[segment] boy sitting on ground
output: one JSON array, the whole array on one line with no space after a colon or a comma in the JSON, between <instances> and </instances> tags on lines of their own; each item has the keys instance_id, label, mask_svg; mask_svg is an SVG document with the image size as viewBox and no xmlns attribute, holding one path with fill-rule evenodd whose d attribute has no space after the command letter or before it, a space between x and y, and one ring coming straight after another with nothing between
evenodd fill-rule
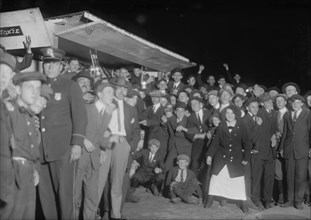
<instances>
[{"instance_id":1,"label":"boy sitting on ground","mask_svg":"<svg viewBox=\"0 0 311 220\"><path fill-rule=\"evenodd\" d=\"M151 139L148 143L148 149L143 149L139 151L134 155L133 159L136 160L142 157L142 162L140 166L136 172L133 176L131 180L131 184L132 188L136 189L140 185L144 185L146 188L151 190L154 195L159 196L159 190L161 186L164 179L164 162L162 158L161 153L159 150L160 146L160 141L156 139Z\"/></svg>"},{"instance_id":2,"label":"boy sitting on ground","mask_svg":"<svg viewBox=\"0 0 311 220\"><path fill-rule=\"evenodd\" d=\"M171 202L176 203L181 199L184 202L190 204L202 204L202 191L200 186L200 182L197 179L195 173L188 168L190 161L190 157L185 154L181 154L177 156L177 166L170 169L167 177L166 184L170 189ZM196 196L193 195L196 194Z\"/></svg>"}]
</instances>

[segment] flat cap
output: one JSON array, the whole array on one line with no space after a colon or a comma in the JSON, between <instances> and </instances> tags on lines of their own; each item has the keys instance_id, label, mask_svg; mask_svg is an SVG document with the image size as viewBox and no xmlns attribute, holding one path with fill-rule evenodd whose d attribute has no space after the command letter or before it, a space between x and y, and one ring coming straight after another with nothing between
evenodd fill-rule
<instances>
[{"instance_id":1,"label":"flat cap","mask_svg":"<svg viewBox=\"0 0 311 220\"><path fill-rule=\"evenodd\" d=\"M197 96L195 96L191 98L190 101L191 103L194 99L195 100L201 103L202 101L203 103L203 99Z\"/></svg>"},{"instance_id":2,"label":"flat cap","mask_svg":"<svg viewBox=\"0 0 311 220\"><path fill-rule=\"evenodd\" d=\"M180 108L187 109L187 104L183 102L177 102L175 106L175 109Z\"/></svg>"},{"instance_id":3,"label":"flat cap","mask_svg":"<svg viewBox=\"0 0 311 220\"><path fill-rule=\"evenodd\" d=\"M164 113L169 112L173 112L173 108L174 109L172 104L168 104L168 106L167 104L164 110Z\"/></svg>"},{"instance_id":4,"label":"flat cap","mask_svg":"<svg viewBox=\"0 0 311 220\"><path fill-rule=\"evenodd\" d=\"M152 91L148 94L152 97L162 97L163 96L161 91L159 90L154 90Z\"/></svg>"},{"instance_id":5,"label":"flat cap","mask_svg":"<svg viewBox=\"0 0 311 220\"><path fill-rule=\"evenodd\" d=\"M278 87L274 86L275 87L270 87L267 91L267 92L274 91L272 90L279 92L277 93L281 93L280 89Z\"/></svg>"},{"instance_id":6,"label":"flat cap","mask_svg":"<svg viewBox=\"0 0 311 220\"><path fill-rule=\"evenodd\" d=\"M244 100L244 103L247 99L247 97L243 95L239 94L235 94L232 99L233 100L234 100L238 97L242 99L243 102Z\"/></svg>"},{"instance_id":7,"label":"flat cap","mask_svg":"<svg viewBox=\"0 0 311 220\"><path fill-rule=\"evenodd\" d=\"M224 91L225 93L225 91L229 93L231 96L232 97L234 95L232 91L230 89L222 88L219 92L219 96L221 96Z\"/></svg>"},{"instance_id":8,"label":"flat cap","mask_svg":"<svg viewBox=\"0 0 311 220\"><path fill-rule=\"evenodd\" d=\"M181 73L182 77L184 74L184 73L181 68L174 68L171 72L172 77L174 74L174 73L178 72Z\"/></svg>"},{"instance_id":9,"label":"flat cap","mask_svg":"<svg viewBox=\"0 0 311 220\"><path fill-rule=\"evenodd\" d=\"M282 92L285 93L286 87L290 86L294 86L299 94L300 92L300 88L296 83L292 82L287 82L289 83L285 83L282 87Z\"/></svg>"},{"instance_id":10,"label":"flat cap","mask_svg":"<svg viewBox=\"0 0 311 220\"><path fill-rule=\"evenodd\" d=\"M202 91L195 89L189 94L190 99L195 96L199 96L198 95L202 98L204 97L204 95Z\"/></svg>"},{"instance_id":11,"label":"flat cap","mask_svg":"<svg viewBox=\"0 0 311 220\"><path fill-rule=\"evenodd\" d=\"M188 155L184 154L181 154L177 156L177 161L182 160L186 160L189 164L190 160L190 157Z\"/></svg>"},{"instance_id":12,"label":"flat cap","mask_svg":"<svg viewBox=\"0 0 311 220\"><path fill-rule=\"evenodd\" d=\"M259 98L261 102L265 102L273 99L270 95L269 93L264 93L260 95Z\"/></svg>"},{"instance_id":13,"label":"flat cap","mask_svg":"<svg viewBox=\"0 0 311 220\"><path fill-rule=\"evenodd\" d=\"M280 93L276 95L272 98L277 99L279 97L283 97L285 101L286 100L288 99L288 96L285 94Z\"/></svg>"},{"instance_id":14,"label":"flat cap","mask_svg":"<svg viewBox=\"0 0 311 220\"><path fill-rule=\"evenodd\" d=\"M154 145L158 147L160 147L160 141L156 139L150 139L148 142L148 146L150 146Z\"/></svg>"},{"instance_id":15,"label":"flat cap","mask_svg":"<svg viewBox=\"0 0 311 220\"><path fill-rule=\"evenodd\" d=\"M237 88L241 88L245 90L245 92L248 88L249 87L245 84L243 83L239 83L234 87Z\"/></svg>"},{"instance_id":16,"label":"flat cap","mask_svg":"<svg viewBox=\"0 0 311 220\"><path fill-rule=\"evenodd\" d=\"M57 61L61 61L65 55L66 54L65 51L62 50L57 48L51 47L49 48L45 48L41 49L41 51L43 55L43 62L51 60Z\"/></svg>"},{"instance_id":17,"label":"flat cap","mask_svg":"<svg viewBox=\"0 0 311 220\"><path fill-rule=\"evenodd\" d=\"M38 80L44 82L46 81L46 77L41 73L37 71L32 71L34 72L22 72L15 75L12 80L14 85L18 85L20 83L25 81Z\"/></svg>"},{"instance_id":18,"label":"flat cap","mask_svg":"<svg viewBox=\"0 0 311 220\"><path fill-rule=\"evenodd\" d=\"M130 91L129 89L126 95L126 97L133 98L134 96L138 96L139 98L140 95L138 91L134 89L130 89Z\"/></svg>"},{"instance_id":19,"label":"flat cap","mask_svg":"<svg viewBox=\"0 0 311 220\"><path fill-rule=\"evenodd\" d=\"M210 90L207 95L208 98L210 95L219 96L219 91L217 90Z\"/></svg>"},{"instance_id":20,"label":"flat cap","mask_svg":"<svg viewBox=\"0 0 311 220\"><path fill-rule=\"evenodd\" d=\"M129 88L131 86L130 81L129 83L125 77L115 77L111 79L110 82L111 84L115 86Z\"/></svg>"},{"instance_id":21,"label":"flat cap","mask_svg":"<svg viewBox=\"0 0 311 220\"><path fill-rule=\"evenodd\" d=\"M245 103L245 106L249 106L251 103L255 102L259 102L259 99L256 97L251 97L247 99Z\"/></svg>"},{"instance_id":22,"label":"flat cap","mask_svg":"<svg viewBox=\"0 0 311 220\"><path fill-rule=\"evenodd\" d=\"M7 64L10 68L11 66L12 70L15 70L16 64L16 58L10 54L6 52L2 51L0 51L0 63Z\"/></svg>"},{"instance_id":23,"label":"flat cap","mask_svg":"<svg viewBox=\"0 0 311 220\"><path fill-rule=\"evenodd\" d=\"M72 80L76 81L80 78L86 78L90 80L90 83L92 87L94 83L94 78L91 76L90 71L84 70L78 73L72 77Z\"/></svg>"},{"instance_id":24,"label":"flat cap","mask_svg":"<svg viewBox=\"0 0 311 220\"><path fill-rule=\"evenodd\" d=\"M301 100L303 102L305 102L304 96L303 98L301 95L295 94L293 95L289 98L290 101Z\"/></svg>"}]
</instances>

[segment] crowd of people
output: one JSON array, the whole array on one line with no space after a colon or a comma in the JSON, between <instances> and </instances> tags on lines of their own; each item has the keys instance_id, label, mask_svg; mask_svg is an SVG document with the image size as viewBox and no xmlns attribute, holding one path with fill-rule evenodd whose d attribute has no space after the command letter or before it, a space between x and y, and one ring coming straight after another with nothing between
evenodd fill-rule
<instances>
[{"instance_id":1,"label":"crowd of people","mask_svg":"<svg viewBox=\"0 0 311 220\"><path fill-rule=\"evenodd\" d=\"M80 70L79 58L70 58L66 69L63 64L64 51L54 48L42 48L43 72L22 72L15 58L2 47L0 51L1 97L1 170L0 219L35 219L39 206L46 219L96 219L100 218L123 219L122 211L125 202L140 202L135 193L136 187L143 186L155 196L163 196L175 203L195 204L210 208L216 198L223 207L227 201L234 202L246 213L250 207L261 210L270 208L275 205L303 209L303 202L310 206L311 146L311 90L302 95L298 85L293 82L285 83L281 89L274 87L268 89L263 85L248 86L243 83L241 75L230 73L228 64L223 64L225 75L210 75L203 82L204 66L200 65L198 73L186 76L180 67L156 77L146 74L137 65L131 71L124 68L113 71L110 77L86 69ZM27 37L25 45L29 58L31 41Z\"/></svg>"}]
</instances>

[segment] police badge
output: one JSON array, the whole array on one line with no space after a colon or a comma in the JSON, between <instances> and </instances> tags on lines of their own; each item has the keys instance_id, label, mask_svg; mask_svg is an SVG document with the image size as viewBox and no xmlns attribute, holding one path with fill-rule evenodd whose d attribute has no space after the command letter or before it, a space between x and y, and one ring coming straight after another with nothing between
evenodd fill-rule
<instances>
[{"instance_id":1,"label":"police badge","mask_svg":"<svg viewBox=\"0 0 311 220\"><path fill-rule=\"evenodd\" d=\"M61 99L61 93L56 93L54 94L54 98L56 101L60 101Z\"/></svg>"}]
</instances>

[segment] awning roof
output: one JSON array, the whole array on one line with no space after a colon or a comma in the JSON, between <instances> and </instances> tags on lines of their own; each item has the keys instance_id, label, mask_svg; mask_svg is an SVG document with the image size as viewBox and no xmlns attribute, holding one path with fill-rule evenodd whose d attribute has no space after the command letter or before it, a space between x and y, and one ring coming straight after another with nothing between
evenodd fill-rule
<instances>
[{"instance_id":1,"label":"awning roof","mask_svg":"<svg viewBox=\"0 0 311 220\"><path fill-rule=\"evenodd\" d=\"M75 15L67 15L71 17L71 23L76 25L67 25L61 22L64 19L66 19L66 15L60 17L47 19L49 21L53 21L62 25L54 34L59 37L58 42L58 47L64 50L69 54L85 59L90 59L89 48L96 49L98 52L98 56L99 62L107 66L122 66L134 63L147 67L154 70L165 72L171 71L174 67L185 68L194 66L197 64L191 62L186 58L178 54L172 52L139 37L113 25L87 12L81 12L83 17ZM72 18L74 18L79 19L79 22L72 22ZM83 19L84 23L80 23Z\"/></svg>"}]
</instances>

